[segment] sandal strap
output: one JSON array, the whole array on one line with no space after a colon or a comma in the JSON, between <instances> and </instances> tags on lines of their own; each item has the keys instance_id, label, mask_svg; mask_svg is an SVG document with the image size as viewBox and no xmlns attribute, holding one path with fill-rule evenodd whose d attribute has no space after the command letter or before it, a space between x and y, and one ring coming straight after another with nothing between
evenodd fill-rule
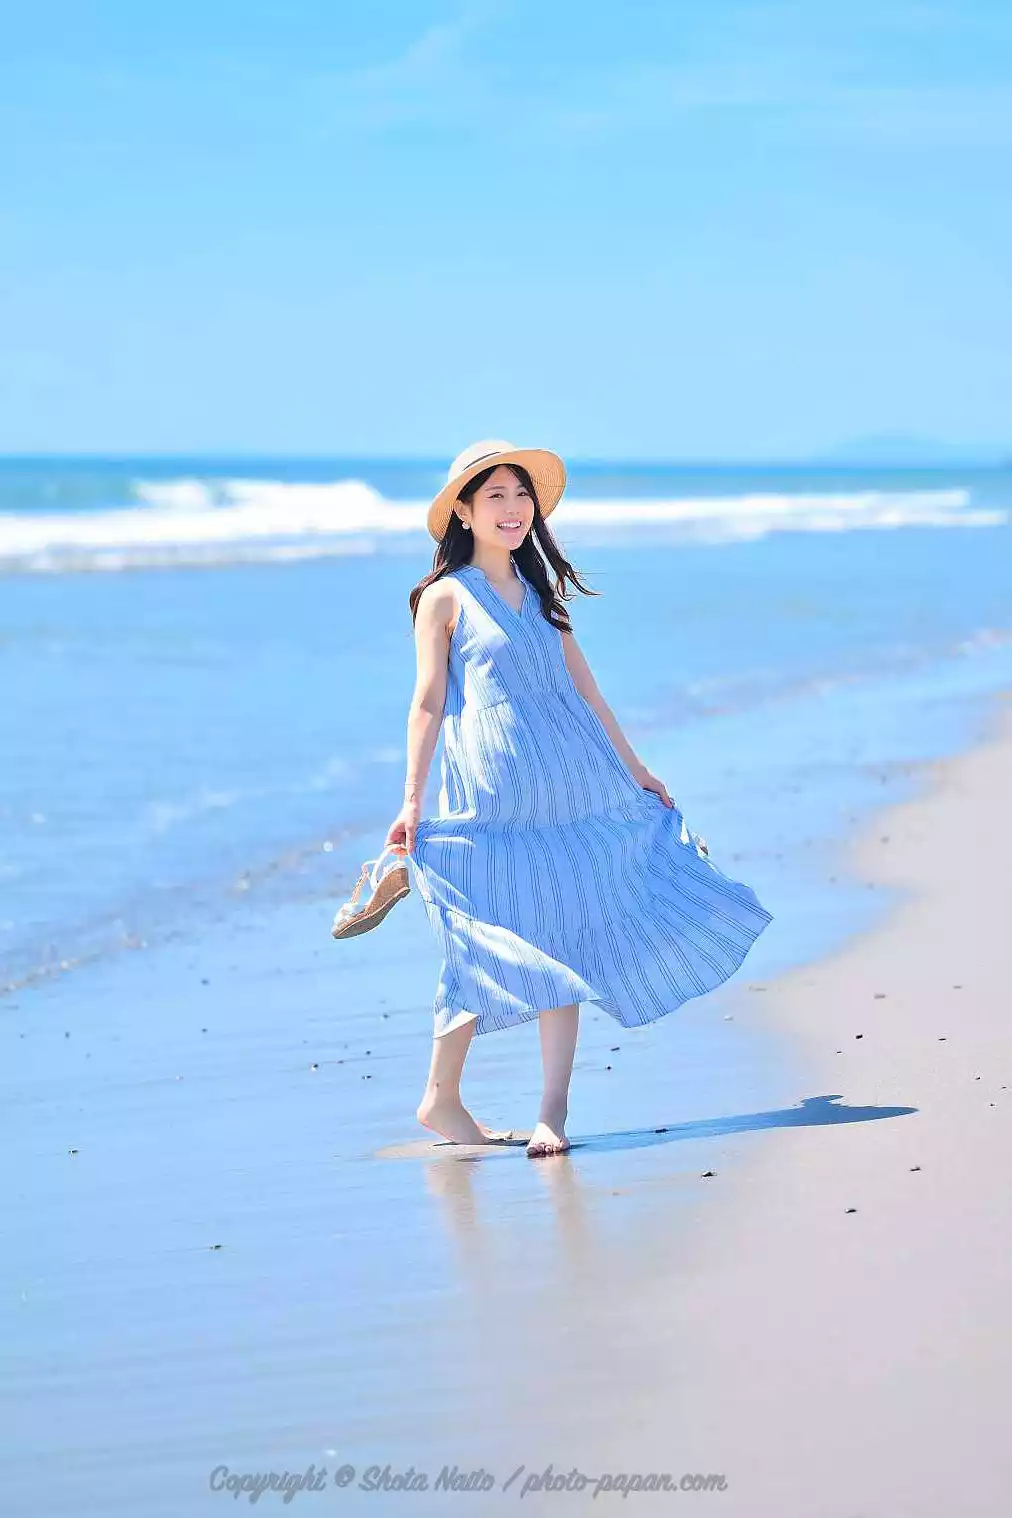
<instances>
[{"instance_id":1,"label":"sandal strap","mask_svg":"<svg viewBox=\"0 0 1012 1518\"><path fill-rule=\"evenodd\" d=\"M361 891L367 879L375 892L383 875L386 871L386 865L381 868L382 862L388 853L395 852L400 846L395 844L387 844L377 858L366 860L362 865L360 875L347 902L340 907L337 916L338 920L342 920L354 914Z\"/></svg>"},{"instance_id":2,"label":"sandal strap","mask_svg":"<svg viewBox=\"0 0 1012 1518\"><path fill-rule=\"evenodd\" d=\"M375 891L388 866L380 866L387 854L393 854L397 858L397 851L400 846L393 843L388 843L374 861L367 861L373 865L369 879Z\"/></svg>"}]
</instances>

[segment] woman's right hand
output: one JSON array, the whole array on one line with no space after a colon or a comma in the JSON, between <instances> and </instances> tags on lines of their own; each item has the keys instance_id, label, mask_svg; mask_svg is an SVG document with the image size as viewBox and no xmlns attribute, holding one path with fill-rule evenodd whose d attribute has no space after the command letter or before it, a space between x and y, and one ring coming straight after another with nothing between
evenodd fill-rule
<instances>
[{"instance_id":1,"label":"woman's right hand","mask_svg":"<svg viewBox=\"0 0 1012 1518\"><path fill-rule=\"evenodd\" d=\"M415 847L417 823L420 819L421 809L419 801L405 801L397 817L392 824L387 834L386 843L401 846L407 854L413 853Z\"/></svg>"}]
</instances>

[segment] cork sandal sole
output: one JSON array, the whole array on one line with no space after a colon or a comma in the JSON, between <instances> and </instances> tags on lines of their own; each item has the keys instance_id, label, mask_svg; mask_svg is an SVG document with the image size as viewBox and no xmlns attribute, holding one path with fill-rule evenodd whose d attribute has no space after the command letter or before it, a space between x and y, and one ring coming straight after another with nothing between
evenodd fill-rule
<instances>
[{"instance_id":1,"label":"cork sandal sole","mask_svg":"<svg viewBox=\"0 0 1012 1518\"><path fill-rule=\"evenodd\" d=\"M396 903L410 893L410 879L406 864L397 864L378 874L381 862L389 849L385 849L376 861L366 861L349 902L340 908L332 926L331 935L335 940L359 935L377 926ZM367 877L375 889L364 907L353 911ZM371 877L368 870L371 864L373 868Z\"/></svg>"}]
</instances>

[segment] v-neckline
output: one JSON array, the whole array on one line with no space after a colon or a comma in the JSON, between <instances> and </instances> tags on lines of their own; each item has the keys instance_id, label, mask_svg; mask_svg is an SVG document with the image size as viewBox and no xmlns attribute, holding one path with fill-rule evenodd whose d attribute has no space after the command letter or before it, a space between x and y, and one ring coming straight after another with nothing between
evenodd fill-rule
<instances>
[{"instance_id":1,"label":"v-neckline","mask_svg":"<svg viewBox=\"0 0 1012 1518\"><path fill-rule=\"evenodd\" d=\"M470 561L464 567L474 571L481 576L489 592L508 614L520 622L526 607L530 586L525 576L518 570L515 576L522 582L524 589L519 609L513 608L496 589L483 569L479 566Z\"/></svg>"}]
</instances>

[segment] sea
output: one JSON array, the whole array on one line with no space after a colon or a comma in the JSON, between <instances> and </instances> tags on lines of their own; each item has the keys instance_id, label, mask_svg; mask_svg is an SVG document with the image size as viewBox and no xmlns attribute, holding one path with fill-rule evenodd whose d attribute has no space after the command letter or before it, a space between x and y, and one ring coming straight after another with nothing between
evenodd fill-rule
<instances>
[{"instance_id":1,"label":"sea","mask_svg":"<svg viewBox=\"0 0 1012 1518\"><path fill-rule=\"evenodd\" d=\"M929 764L976 741L1012 684L1012 469L723 466L568 461L569 485L548 525L593 594L568 602L574 629L604 695L638 754L662 778L719 868L752 886L774 917L733 982L643 1029L625 1030L591 1007L582 1019L569 1122L574 1148L561 1169L504 1146L480 1164L449 1164L414 1119L428 1067L439 957L415 891L374 932L337 944L328 931L364 860L378 856L401 801L415 659L408 593L434 562L424 509L445 480L446 461L48 458L0 460L0 1102L4 1115L0 1284L10 1373L0 1384L0 1414L19 1459L4 1478L7 1497L43 1518L199 1513L218 1505L211 1472L491 1460L516 1464L530 1453L496 1447L493 1409L538 1388L542 1350L571 1318L587 1271L634 1257L648 1274L691 1250L728 1177L745 1172L763 1130L797 1125L799 1102L832 1121L840 1094L811 1091L797 1053L762 1022L763 995L776 973L829 952L877 922L896 898L850 872L845 845L879 807L915 792ZM538 1113L539 1052L536 1024L475 1040L464 1095L479 1120L530 1129ZM937 845L960 868L960 840L941 832ZM438 748L425 802L436 810Z\"/></svg>"},{"instance_id":2,"label":"sea","mask_svg":"<svg viewBox=\"0 0 1012 1518\"><path fill-rule=\"evenodd\" d=\"M0 988L11 991L180 934L260 900L330 901L363 859L377 854L400 804L414 657L407 593L433 563L423 512L445 477L441 463L364 460L3 459L0 468ZM677 467L575 463L550 527L597 597L577 596L569 611L600 686L637 751L655 766L718 862L743 865L769 894L798 888L807 855L880 793L880 775L957 746L1012 667L1012 471ZM770 940L808 951L813 914L807 884Z\"/></svg>"}]
</instances>

